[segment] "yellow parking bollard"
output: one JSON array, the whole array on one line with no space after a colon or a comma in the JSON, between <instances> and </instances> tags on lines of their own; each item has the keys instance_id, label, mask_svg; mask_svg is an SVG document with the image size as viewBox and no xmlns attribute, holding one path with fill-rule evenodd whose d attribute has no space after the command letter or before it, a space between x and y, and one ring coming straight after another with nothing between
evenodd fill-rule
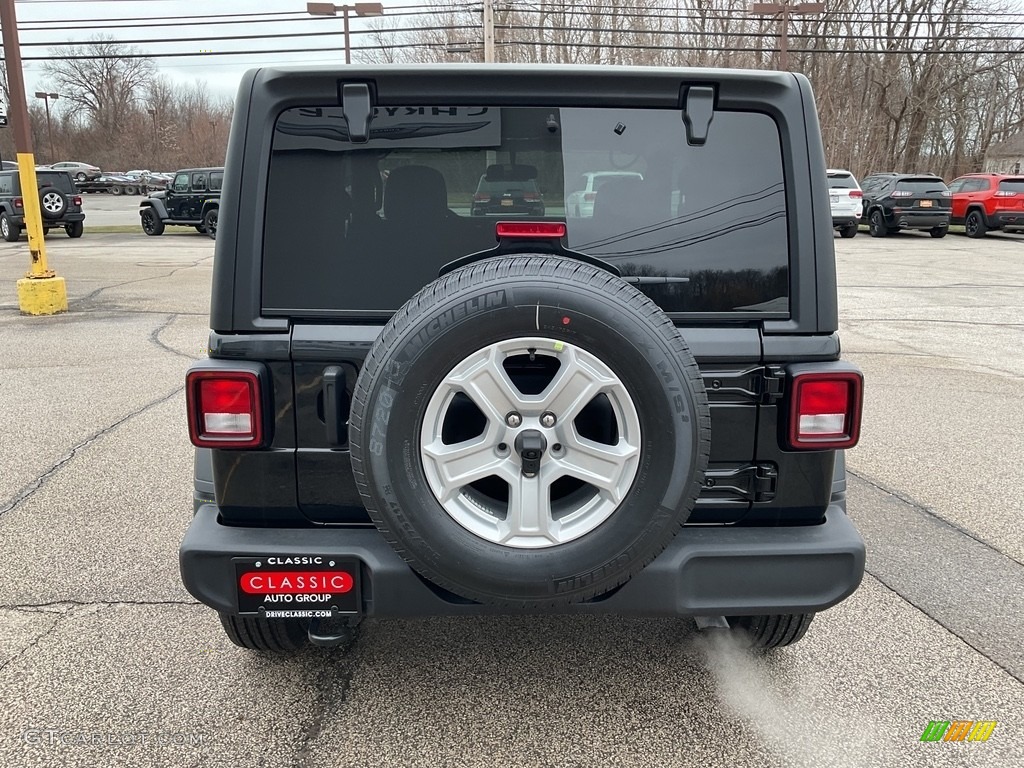
<instances>
[{"instance_id":1,"label":"yellow parking bollard","mask_svg":"<svg viewBox=\"0 0 1024 768\"><path fill-rule=\"evenodd\" d=\"M31 267L25 278L18 279L17 288L20 311L33 315L46 315L67 311L68 307L65 278L57 276L53 270L48 269L45 248L34 158L31 153L17 153L19 173L31 259Z\"/></svg>"},{"instance_id":2,"label":"yellow parking bollard","mask_svg":"<svg viewBox=\"0 0 1024 768\"><path fill-rule=\"evenodd\" d=\"M68 307L65 279L57 276L47 265L39 199L21 60L14 0L0 0L0 25L7 69L10 118L14 136L31 261L31 267L25 278L19 279L17 283L19 306L23 313L34 315L46 315L67 311Z\"/></svg>"}]
</instances>

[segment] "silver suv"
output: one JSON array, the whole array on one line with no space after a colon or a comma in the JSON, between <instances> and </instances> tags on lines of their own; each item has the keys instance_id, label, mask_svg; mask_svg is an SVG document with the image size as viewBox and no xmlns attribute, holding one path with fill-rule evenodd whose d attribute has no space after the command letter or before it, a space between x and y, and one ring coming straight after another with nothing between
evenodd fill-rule
<instances>
[{"instance_id":1,"label":"silver suv","mask_svg":"<svg viewBox=\"0 0 1024 768\"><path fill-rule=\"evenodd\" d=\"M827 169L830 204L833 227L838 230L843 238L851 238L856 235L863 210L863 195L860 187L855 177L848 171L840 169Z\"/></svg>"}]
</instances>

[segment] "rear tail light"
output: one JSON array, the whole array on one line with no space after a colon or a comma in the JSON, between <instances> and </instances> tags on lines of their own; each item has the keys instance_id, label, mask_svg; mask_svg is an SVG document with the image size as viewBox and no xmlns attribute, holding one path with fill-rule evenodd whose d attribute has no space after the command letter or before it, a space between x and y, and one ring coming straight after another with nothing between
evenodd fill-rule
<instances>
[{"instance_id":1,"label":"rear tail light","mask_svg":"<svg viewBox=\"0 0 1024 768\"><path fill-rule=\"evenodd\" d=\"M542 199L540 194L536 193L528 193L523 193L523 200L530 202L537 202Z\"/></svg>"},{"instance_id":2,"label":"rear tail light","mask_svg":"<svg viewBox=\"0 0 1024 768\"><path fill-rule=\"evenodd\" d=\"M82 204L82 197L77 195L72 197L72 204L76 206L81 206Z\"/></svg>"},{"instance_id":3,"label":"rear tail light","mask_svg":"<svg viewBox=\"0 0 1024 768\"><path fill-rule=\"evenodd\" d=\"M849 197L856 199L862 199L863 195L862 190L849 190Z\"/></svg>"},{"instance_id":4,"label":"rear tail light","mask_svg":"<svg viewBox=\"0 0 1024 768\"><path fill-rule=\"evenodd\" d=\"M584 200L587 202L592 202L596 200L597 194L598 193L592 192L584 194Z\"/></svg>"},{"instance_id":5,"label":"rear tail light","mask_svg":"<svg viewBox=\"0 0 1024 768\"><path fill-rule=\"evenodd\" d=\"M23 199L21 198L16 198L13 200L13 204L15 208L23 208Z\"/></svg>"},{"instance_id":6,"label":"rear tail light","mask_svg":"<svg viewBox=\"0 0 1024 768\"><path fill-rule=\"evenodd\" d=\"M852 447L858 442L861 418L863 381L861 374L852 370L828 373L802 373L793 376L790 403L788 443L791 449L839 449Z\"/></svg>"},{"instance_id":7,"label":"rear tail light","mask_svg":"<svg viewBox=\"0 0 1024 768\"><path fill-rule=\"evenodd\" d=\"M949 190L945 190L941 192L941 196L943 197L947 197L947 198L952 196L952 194Z\"/></svg>"},{"instance_id":8,"label":"rear tail light","mask_svg":"<svg viewBox=\"0 0 1024 768\"><path fill-rule=\"evenodd\" d=\"M234 448L249 448L261 446L263 439L261 396L259 377L251 371L196 370L187 373L186 392L190 438L193 444L199 447Z\"/></svg>"},{"instance_id":9,"label":"rear tail light","mask_svg":"<svg viewBox=\"0 0 1024 768\"><path fill-rule=\"evenodd\" d=\"M895 190L889 195L892 197L909 197L913 195L912 191L900 190Z\"/></svg>"},{"instance_id":10,"label":"rear tail light","mask_svg":"<svg viewBox=\"0 0 1024 768\"><path fill-rule=\"evenodd\" d=\"M563 222L498 222L496 226L496 238L529 239L560 239L566 236L568 226Z\"/></svg>"},{"instance_id":11,"label":"rear tail light","mask_svg":"<svg viewBox=\"0 0 1024 768\"><path fill-rule=\"evenodd\" d=\"M491 198L489 194L483 193L476 193L473 198L474 202L489 202Z\"/></svg>"},{"instance_id":12,"label":"rear tail light","mask_svg":"<svg viewBox=\"0 0 1024 768\"><path fill-rule=\"evenodd\" d=\"M994 197L1013 197L1019 194L1015 191L1002 190L994 192Z\"/></svg>"}]
</instances>

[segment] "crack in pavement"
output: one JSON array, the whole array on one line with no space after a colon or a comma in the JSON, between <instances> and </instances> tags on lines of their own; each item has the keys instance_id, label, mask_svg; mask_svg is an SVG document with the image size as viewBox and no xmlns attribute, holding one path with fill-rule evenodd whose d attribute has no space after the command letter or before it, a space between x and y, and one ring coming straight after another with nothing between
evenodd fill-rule
<instances>
[{"instance_id":1,"label":"crack in pavement","mask_svg":"<svg viewBox=\"0 0 1024 768\"><path fill-rule=\"evenodd\" d=\"M192 607L202 605L197 601L146 601L116 600L82 601L71 599L48 603L0 605L0 610L6 610L54 617L49 626L34 637L15 655L0 665L0 673L9 666L24 657L29 651L54 632L66 621L83 612L79 609L88 608L103 609L122 605L141 606L162 606L166 605ZM46 607L68 606L65 611L46 611Z\"/></svg>"},{"instance_id":2,"label":"crack in pavement","mask_svg":"<svg viewBox=\"0 0 1024 768\"><path fill-rule=\"evenodd\" d=\"M164 343L158 336L165 330L178 318L179 314L171 313L164 323L152 331L148 340L160 348L170 353L193 361L201 359L200 357L188 355L173 348Z\"/></svg>"},{"instance_id":3,"label":"crack in pavement","mask_svg":"<svg viewBox=\"0 0 1024 768\"><path fill-rule=\"evenodd\" d=\"M1 664L0 665L0 674L9 666L23 658L28 652L56 630L65 619L73 612L69 610L68 612L56 614L50 614L53 618L52 622L49 627L31 639L17 654Z\"/></svg>"},{"instance_id":4,"label":"crack in pavement","mask_svg":"<svg viewBox=\"0 0 1024 768\"><path fill-rule=\"evenodd\" d=\"M1015 371L1009 371L973 361L972 359L940 354L936 352L914 346L905 340L896 340L894 341L906 350L910 350L916 356L924 356L931 357L937 360L953 364L959 370L990 375L1003 376L1015 379L1021 378L1022 374ZM883 342L892 341L890 338L871 333L861 327L855 331L851 328L850 330L868 338ZM935 369L953 372L952 368L939 366ZM842 326L848 327L845 321ZM872 325L865 321L864 325ZM858 321L846 321L855 323Z\"/></svg>"},{"instance_id":5,"label":"crack in pavement","mask_svg":"<svg viewBox=\"0 0 1024 768\"><path fill-rule=\"evenodd\" d=\"M952 629L923 607L914 603L883 579L869 569L864 569L866 573L906 604L923 614L948 633L959 640L1019 683L1024 684L1024 677L1020 677L979 647Z\"/></svg>"},{"instance_id":6,"label":"crack in pavement","mask_svg":"<svg viewBox=\"0 0 1024 768\"><path fill-rule=\"evenodd\" d=\"M39 613L50 607L70 606L69 611L78 607L127 605L134 606L185 606L189 607L203 605L198 600L155 600L151 601L141 600L101 600L85 601L74 599L63 599L63 600L39 603L0 604L0 610L10 610Z\"/></svg>"},{"instance_id":7,"label":"crack in pavement","mask_svg":"<svg viewBox=\"0 0 1024 768\"><path fill-rule=\"evenodd\" d=\"M82 297L74 301L71 308L77 307L80 304L91 301L102 292L115 288L137 283L161 279L172 276L178 272L196 267L203 262L213 258L213 253L207 256L196 260L191 263L175 268L168 273L130 280L101 287Z\"/></svg>"},{"instance_id":8,"label":"crack in pavement","mask_svg":"<svg viewBox=\"0 0 1024 768\"><path fill-rule=\"evenodd\" d=\"M129 420L169 400L185 389L183 385L176 388L167 394L156 399L127 414L113 423L94 433L81 442L74 446L55 463L33 480L20 489L8 503L0 509L0 519L38 491L49 477L74 458L83 449Z\"/></svg>"},{"instance_id":9,"label":"crack in pavement","mask_svg":"<svg viewBox=\"0 0 1024 768\"><path fill-rule=\"evenodd\" d=\"M963 527L946 519L930 508L910 498L859 472L847 467L847 472L875 489L887 494L938 521L979 544L1018 565L1024 567L1024 563L989 543Z\"/></svg>"}]
</instances>

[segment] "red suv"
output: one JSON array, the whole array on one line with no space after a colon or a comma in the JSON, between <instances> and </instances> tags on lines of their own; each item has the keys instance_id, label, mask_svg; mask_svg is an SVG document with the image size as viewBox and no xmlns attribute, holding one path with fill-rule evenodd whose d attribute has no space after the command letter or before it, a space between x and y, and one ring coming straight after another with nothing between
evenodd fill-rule
<instances>
[{"instance_id":1,"label":"red suv","mask_svg":"<svg viewBox=\"0 0 1024 768\"><path fill-rule=\"evenodd\" d=\"M982 238L988 230L999 229L1006 231L1024 228L1024 175L986 174L969 174L953 181L949 186L952 197L952 224L964 224L966 234L970 237Z\"/></svg>"}]
</instances>

